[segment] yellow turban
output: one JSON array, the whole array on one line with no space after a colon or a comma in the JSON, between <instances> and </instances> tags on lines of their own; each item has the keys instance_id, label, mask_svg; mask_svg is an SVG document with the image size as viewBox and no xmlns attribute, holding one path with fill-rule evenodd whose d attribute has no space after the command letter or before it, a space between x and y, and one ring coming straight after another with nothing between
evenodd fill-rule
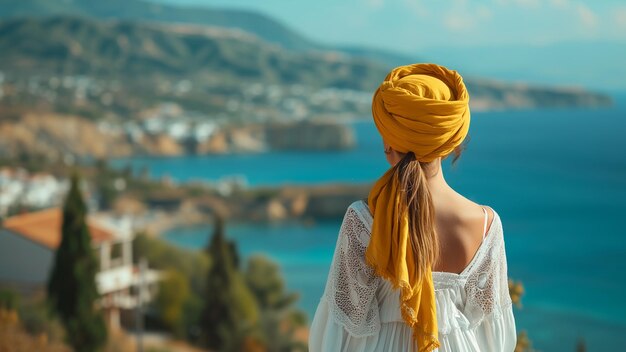
<instances>
[{"instance_id":1,"label":"yellow turban","mask_svg":"<svg viewBox=\"0 0 626 352\"><path fill-rule=\"evenodd\" d=\"M417 161L428 162L451 153L466 137L470 122L469 97L461 76L455 71L433 64L414 64L393 69L373 96L372 113L376 125L385 142L395 150L402 153L413 152ZM412 327L419 351L431 351L439 347L434 288L432 277L432 263L424 274L417 272L416 261L411 246L407 213L400 199L399 181L393 166L373 185L368 197L368 205L374 217L370 241L365 254L367 263L373 267L377 274L387 279L397 288L401 288L400 303L403 318L408 325Z\"/></svg>"}]
</instances>

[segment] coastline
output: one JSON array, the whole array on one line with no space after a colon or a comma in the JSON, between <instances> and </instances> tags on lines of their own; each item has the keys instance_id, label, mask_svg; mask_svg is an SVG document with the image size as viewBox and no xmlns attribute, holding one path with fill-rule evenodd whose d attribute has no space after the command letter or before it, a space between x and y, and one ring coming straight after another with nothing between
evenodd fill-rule
<instances>
[{"instance_id":1,"label":"coastline","mask_svg":"<svg viewBox=\"0 0 626 352\"><path fill-rule=\"evenodd\" d=\"M621 235L620 214L624 213L624 161L620 154L624 140L619 136L624 126L624 100L616 100L615 106L608 109L559 109L477 114L472 122L474 130L469 148L455 169L444 167L448 182L470 198L490 205L501 215L505 233L510 277L523 282L527 293L523 300L524 308L516 314L520 331L526 328L537 349L557 350L565 340L574 345L579 337L584 337L588 345L614 350L625 340L613 334L624 326L624 308L613 306L626 287L614 277L626 269L621 260L626 243ZM325 182L329 177L347 182L371 182L386 169L375 128L371 123L356 123L359 148L345 153L308 153L304 155L271 152L252 157L236 156L195 160L186 159L179 165L161 159L151 165L156 175L161 171L157 167L163 163L163 170L181 169L208 178L237 171L248 175L252 189L270 181L277 184L317 181ZM276 259L284 269L290 288L302 292L302 305L311 313L321 293L340 221L328 222L320 220L308 228L286 223L259 222L255 224L235 224L228 230L244 253L263 252ZM166 234L165 240L190 249L206 241L210 228L200 226L194 229L179 228ZM582 280L591 284L590 290L576 290ZM583 239L592 233L600 240L589 243ZM581 160L594 163L592 168L581 168ZM594 144L570 142L581 138ZM265 170L267 165L277 165L273 170ZM173 176L184 182L182 173ZM556 148L542 148L548 142ZM589 259L598 264L589 267ZM597 123L589 124L591 118Z\"/></svg>"},{"instance_id":2,"label":"coastline","mask_svg":"<svg viewBox=\"0 0 626 352\"><path fill-rule=\"evenodd\" d=\"M149 118L137 118L123 124L110 121L98 121L86 119L74 114L24 112L21 121L0 120L0 145L5 151L5 157L14 157L18 155L44 156L51 160L60 160L68 156L75 158L112 158L116 159L144 157L183 157L193 155L216 155L255 154L286 150L311 151L341 151L356 148L355 133L352 126L355 122L371 120L361 112L318 113L298 118L271 119L267 121L230 122L218 121L184 109L180 106L173 107L167 104L161 104L150 110L153 115ZM486 91L471 99L470 108L476 113L510 111L519 112L552 109L604 108L615 104L620 93L610 94L593 93L575 89L539 88L523 85L499 85L478 83L476 88ZM41 135L49 136L45 140L37 137ZM72 128L59 128L70 124Z\"/></svg>"},{"instance_id":3,"label":"coastline","mask_svg":"<svg viewBox=\"0 0 626 352\"><path fill-rule=\"evenodd\" d=\"M366 197L370 184L350 184L334 183L332 184L299 186L295 185L253 188L225 197L207 194L199 197L186 199L170 199L175 205L169 209L152 209L136 213L134 222L137 230L158 237L176 228L213 224L214 216L218 213L224 216L227 222L242 224L276 224L290 222L297 222L304 226L312 226L319 221L340 219L344 214L349 204L356 200ZM123 205L118 205L117 213L122 213Z\"/></svg>"}]
</instances>

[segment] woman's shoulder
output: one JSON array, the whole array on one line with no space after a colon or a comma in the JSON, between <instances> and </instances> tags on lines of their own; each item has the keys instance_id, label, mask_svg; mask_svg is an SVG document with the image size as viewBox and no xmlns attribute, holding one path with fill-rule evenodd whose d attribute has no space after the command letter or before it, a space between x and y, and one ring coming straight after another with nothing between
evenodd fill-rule
<instances>
[{"instance_id":1,"label":"woman's shoulder","mask_svg":"<svg viewBox=\"0 0 626 352\"><path fill-rule=\"evenodd\" d=\"M502 227L502 224L500 216L498 212L492 206L488 205L480 205L484 208L485 208L488 214L487 231L487 233L491 233L493 229L493 231L501 231Z\"/></svg>"},{"instance_id":2,"label":"woman's shoulder","mask_svg":"<svg viewBox=\"0 0 626 352\"><path fill-rule=\"evenodd\" d=\"M372 219L367 203L359 200L353 202L348 206L344 216L343 221L339 235L339 241L341 242L342 238L350 243L358 243L362 246L367 246L371 233Z\"/></svg>"},{"instance_id":3,"label":"woman's shoulder","mask_svg":"<svg viewBox=\"0 0 626 352\"><path fill-rule=\"evenodd\" d=\"M472 228L476 228L480 224L482 229L482 233L485 237L493 232L492 230L497 230L501 224L500 216L496 209L490 205L474 201L462 195L457 193L458 199L454 204L456 209L451 211L456 214L452 218L457 218L459 222L469 224Z\"/></svg>"},{"instance_id":4,"label":"woman's shoulder","mask_svg":"<svg viewBox=\"0 0 626 352\"><path fill-rule=\"evenodd\" d=\"M363 206L367 208L368 206L368 202L367 198L361 198L363 199L358 199L354 201L350 204L348 208L355 207L363 207Z\"/></svg>"},{"instance_id":5,"label":"woman's shoulder","mask_svg":"<svg viewBox=\"0 0 626 352\"><path fill-rule=\"evenodd\" d=\"M488 205L481 204L480 206L483 208L486 213L487 217L485 225L486 234L490 233L492 229L494 229L497 221L500 221L499 216L495 209L492 206Z\"/></svg>"},{"instance_id":6,"label":"woman's shoulder","mask_svg":"<svg viewBox=\"0 0 626 352\"><path fill-rule=\"evenodd\" d=\"M351 213L357 216L367 227L371 227L372 222L373 218L368 206L367 199L360 199L351 203L348 207L346 211L346 216L350 215Z\"/></svg>"}]
</instances>

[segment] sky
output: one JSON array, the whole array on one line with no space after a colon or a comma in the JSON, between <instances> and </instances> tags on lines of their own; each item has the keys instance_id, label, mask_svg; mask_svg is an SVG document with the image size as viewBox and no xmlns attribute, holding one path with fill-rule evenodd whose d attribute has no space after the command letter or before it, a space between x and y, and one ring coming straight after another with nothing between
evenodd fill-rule
<instances>
[{"instance_id":1,"label":"sky","mask_svg":"<svg viewBox=\"0 0 626 352\"><path fill-rule=\"evenodd\" d=\"M460 0L241 0L158 0L162 2L219 7L253 9L271 16L307 37L322 43L333 44L363 45L410 53L433 47L494 46L517 44L543 45L561 42L584 41L618 41L626 43L626 0L620 0Z\"/></svg>"},{"instance_id":2,"label":"sky","mask_svg":"<svg viewBox=\"0 0 626 352\"><path fill-rule=\"evenodd\" d=\"M267 15L306 37L322 44L360 46L390 50L423 62L437 62L475 77L551 86L581 87L606 92L626 92L626 26L626 0L379 0L150 0L176 4L254 10Z\"/></svg>"}]
</instances>

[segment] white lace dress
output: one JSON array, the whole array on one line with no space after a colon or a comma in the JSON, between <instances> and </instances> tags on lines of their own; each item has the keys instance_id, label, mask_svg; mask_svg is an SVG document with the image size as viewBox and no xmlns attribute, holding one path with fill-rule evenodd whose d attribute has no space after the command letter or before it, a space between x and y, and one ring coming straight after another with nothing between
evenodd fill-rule
<instances>
[{"instance_id":1,"label":"white lace dress","mask_svg":"<svg viewBox=\"0 0 626 352\"><path fill-rule=\"evenodd\" d=\"M399 291L394 289L389 281L376 276L371 268L365 263L364 255L369 239L372 219L365 201L356 201L348 207L340 230L332 263L324 293L317 308L310 331L309 342L309 352L326 351L348 351L352 352L369 351L417 351L410 328L402 319L399 307ZM506 352L515 350L516 330L508 288L507 268L502 226L499 216L494 210L494 219L474 258L461 274L433 272L440 345L439 351L455 351Z\"/></svg>"}]
</instances>

